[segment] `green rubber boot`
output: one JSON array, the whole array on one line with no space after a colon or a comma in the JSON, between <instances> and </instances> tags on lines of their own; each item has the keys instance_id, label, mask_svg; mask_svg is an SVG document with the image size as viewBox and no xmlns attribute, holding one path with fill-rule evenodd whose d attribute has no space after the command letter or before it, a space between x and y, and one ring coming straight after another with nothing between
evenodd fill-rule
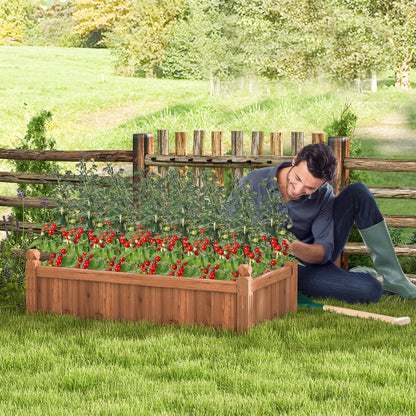
<instances>
[{"instance_id":1,"label":"green rubber boot","mask_svg":"<svg viewBox=\"0 0 416 416\"><path fill-rule=\"evenodd\" d=\"M409 281L403 272L396 256L391 238L385 220L381 222L365 229L359 230L362 237L370 253L376 270L383 278L382 284L383 290L395 293L404 298L416 298L416 286Z\"/></svg>"}]
</instances>

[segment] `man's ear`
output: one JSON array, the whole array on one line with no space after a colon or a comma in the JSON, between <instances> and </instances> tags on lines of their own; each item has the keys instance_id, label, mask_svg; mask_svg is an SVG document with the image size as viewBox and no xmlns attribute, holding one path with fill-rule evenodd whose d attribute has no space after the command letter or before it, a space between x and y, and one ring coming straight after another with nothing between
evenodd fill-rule
<instances>
[{"instance_id":1,"label":"man's ear","mask_svg":"<svg viewBox=\"0 0 416 416\"><path fill-rule=\"evenodd\" d=\"M296 159L297 155L295 155L292 161L292 166L294 166L296 162Z\"/></svg>"}]
</instances>

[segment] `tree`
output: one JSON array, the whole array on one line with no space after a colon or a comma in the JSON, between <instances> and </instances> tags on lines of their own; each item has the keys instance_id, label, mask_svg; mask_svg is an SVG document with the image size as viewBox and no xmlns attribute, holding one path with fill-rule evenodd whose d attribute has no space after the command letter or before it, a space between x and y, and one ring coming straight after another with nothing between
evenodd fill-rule
<instances>
[{"instance_id":1,"label":"tree","mask_svg":"<svg viewBox=\"0 0 416 416\"><path fill-rule=\"evenodd\" d=\"M0 0L0 45L9 45L20 44L24 37L25 29L28 23L28 14L30 6L26 0L16 0L12 1L4 0Z\"/></svg>"},{"instance_id":2,"label":"tree","mask_svg":"<svg viewBox=\"0 0 416 416\"><path fill-rule=\"evenodd\" d=\"M105 33L112 31L115 24L125 19L131 9L131 0L108 0L104 1L98 0L75 0L74 2L78 9L72 14L77 23L75 28L75 32L84 37L88 46L103 46L103 37Z\"/></svg>"},{"instance_id":3,"label":"tree","mask_svg":"<svg viewBox=\"0 0 416 416\"><path fill-rule=\"evenodd\" d=\"M146 76L151 77L156 76L159 70L168 42L168 36L173 24L177 21L183 10L183 4L182 0L130 0L128 9L122 19L116 19L113 25L112 31L106 34L106 43L111 48L116 59L116 64L119 70L129 75L137 75L140 71L144 72Z\"/></svg>"},{"instance_id":4,"label":"tree","mask_svg":"<svg viewBox=\"0 0 416 416\"><path fill-rule=\"evenodd\" d=\"M391 58L391 61L395 69L395 86L406 89L410 88L410 72L411 64L416 62L416 3L412 0L393 0L387 1L373 0L375 7L375 12L381 11L383 21L385 25L388 43L387 43Z\"/></svg>"},{"instance_id":5,"label":"tree","mask_svg":"<svg viewBox=\"0 0 416 416\"><path fill-rule=\"evenodd\" d=\"M173 25L169 35L168 47L162 61L162 68L165 76L177 78L212 79L223 79L241 74L244 65L241 58L242 50L240 45L244 43L241 38L242 32L239 28L232 9L224 0L187 0L183 13L182 18Z\"/></svg>"},{"instance_id":6,"label":"tree","mask_svg":"<svg viewBox=\"0 0 416 416\"><path fill-rule=\"evenodd\" d=\"M396 86L403 88L410 88L410 66L416 62L416 3L412 0L343 0L350 4L362 14L366 15L377 28L384 41L384 46L383 55L388 63L395 71Z\"/></svg>"}]
</instances>

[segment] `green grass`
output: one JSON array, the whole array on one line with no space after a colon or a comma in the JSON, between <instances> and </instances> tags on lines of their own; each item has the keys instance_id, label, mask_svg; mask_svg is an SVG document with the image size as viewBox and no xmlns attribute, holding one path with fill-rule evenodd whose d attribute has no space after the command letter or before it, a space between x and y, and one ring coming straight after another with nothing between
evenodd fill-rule
<instances>
[{"instance_id":1,"label":"green grass","mask_svg":"<svg viewBox=\"0 0 416 416\"><path fill-rule=\"evenodd\" d=\"M37 314L28 316L17 310L3 310L0 322L0 415L11 415L212 415L414 415L416 408L412 393L416 386L416 369L414 358L416 331L414 323L400 328L382 322L341 316L327 312L302 308L299 312L255 327L245 334L237 335L232 332L200 327L171 327L145 323L86 321L74 317ZM399 316L406 315L416 319L416 305L414 301L399 300L395 297L384 297L379 304L360 306L365 310Z\"/></svg>"},{"instance_id":2,"label":"green grass","mask_svg":"<svg viewBox=\"0 0 416 416\"><path fill-rule=\"evenodd\" d=\"M188 131L191 145L192 131L197 129L225 131L225 141L229 144L231 130L244 130L248 150L252 130L264 130L268 139L270 131L283 131L286 149L290 148L290 131L305 131L307 142L312 132L320 132L333 117L339 115L345 103L350 101L354 112L359 116L359 126L373 125L390 117L407 114L416 100L416 91L405 92L389 87L381 87L377 94L359 93L353 89L344 89L321 83L305 83L301 88L281 82L254 81L252 90L248 91L248 83L240 81L224 84L225 91L219 95L209 96L209 83L201 81L184 81L128 78L114 75L110 53L106 50L72 49L45 47L2 47L0 53L0 146L12 146L16 139L24 135L27 123L32 116L42 109L51 110L55 116L49 131L57 141L59 149L68 150L91 149L131 149L132 134L137 133L155 133L159 129L168 129L172 131Z\"/></svg>"}]
</instances>

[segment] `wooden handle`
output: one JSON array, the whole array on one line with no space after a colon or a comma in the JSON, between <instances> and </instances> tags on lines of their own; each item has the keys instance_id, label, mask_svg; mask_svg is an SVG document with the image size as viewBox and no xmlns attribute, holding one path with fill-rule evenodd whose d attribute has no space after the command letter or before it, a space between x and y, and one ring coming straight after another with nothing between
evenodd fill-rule
<instances>
[{"instance_id":1,"label":"wooden handle","mask_svg":"<svg viewBox=\"0 0 416 416\"><path fill-rule=\"evenodd\" d=\"M326 310L345 315L363 318L368 319L372 319L379 320L390 323L396 325L404 325L410 323L410 317L397 317L399 318L378 314L362 311L351 309L339 307L328 305L323 305L323 310Z\"/></svg>"}]
</instances>

